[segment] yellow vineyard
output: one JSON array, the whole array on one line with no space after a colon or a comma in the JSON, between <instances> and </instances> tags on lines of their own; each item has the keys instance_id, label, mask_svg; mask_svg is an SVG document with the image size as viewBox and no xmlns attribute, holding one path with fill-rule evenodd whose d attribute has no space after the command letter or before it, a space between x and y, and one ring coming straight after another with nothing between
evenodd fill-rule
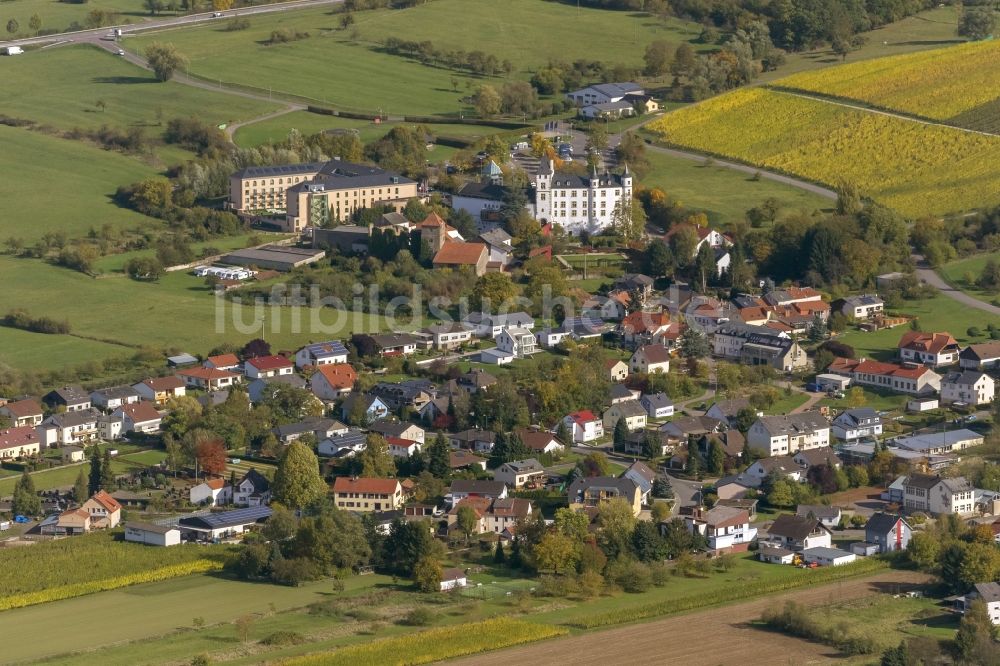
<instances>
[{"instance_id":1,"label":"yellow vineyard","mask_svg":"<svg viewBox=\"0 0 1000 666\"><path fill-rule=\"evenodd\" d=\"M864 194L913 218L1000 205L1000 136L980 135L946 127L921 123L763 89L741 89L668 114L647 126L671 144L738 159L744 162L835 186L844 182L856 184Z\"/></svg>"},{"instance_id":2,"label":"yellow vineyard","mask_svg":"<svg viewBox=\"0 0 1000 666\"><path fill-rule=\"evenodd\" d=\"M958 46L858 62L841 66L793 75L777 81L775 85L863 101L870 104L939 120L949 120L978 108L1000 100L1000 40L963 44Z\"/></svg>"}]
</instances>

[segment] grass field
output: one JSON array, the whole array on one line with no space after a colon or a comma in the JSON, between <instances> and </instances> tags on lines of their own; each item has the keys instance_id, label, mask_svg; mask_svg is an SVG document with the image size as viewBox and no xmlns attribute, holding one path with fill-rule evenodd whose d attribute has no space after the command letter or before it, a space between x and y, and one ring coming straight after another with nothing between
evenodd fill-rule
<instances>
[{"instance_id":1,"label":"grass field","mask_svg":"<svg viewBox=\"0 0 1000 666\"><path fill-rule=\"evenodd\" d=\"M158 82L152 74L108 52L89 45L77 45L34 52L4 62L4 80L19 93L4 102L3 113L63 129L75 128L94 129L106 125L113 127L142 127L147 135L160 137L170 118L196 116L214 125L253 118L279 109L281 105L242 98L172 82ZM95 105L99 99L107 106L102 110ZM43 79L46 85L33 85Z\"/></svg>"},{"instance_id":2,"label":"grass field","mask_svg":"<svg viewBox=\"0 0 1000 666\"><path fill-rule=\"evenodd\" d=\"M943 126L929 125L866 111L846 108L822 101L757 88L738 90L663 116L648 127L669 143L729 157L831 185L846 181L854 184L865 194L911 217L948 213L995 205L1000 202L1000 190L995 186L1000 176L1000 137L978 135Z\"/></svg>"},{"instance_id":3,"label":"grass field","mask_svg":"<svg viewBox=\"0 0 1000 666\"><path fill-rule=\"evenodd\" d=\"M0 239L16 236L32 243L46 232L63 231L70 237L84 236L91 227L100 228L105 222L121 227L136 227L156 223L139 213L118 206L110 200L118 186L156 175L155 171L137 160L78 142L56 138L23 129L0 126L0 143L6 163L17 167L4 169L4 177L0 179L0 198L4 203L4 213L0 220Z\"/></svg>"},{"instance_id":4,"label":"grass field","mask_svg":"<svg viewBox=\"0 0 1000 666\"><path fill-rule=\"evenodd\" d=\"M36 13L42 21L42 29L66 30L74 22L84 25L88 12L97 9L111 13L116 13L122 15L122 23L138 23L150 18L148 10L144 9L142 0L93 0L87 3L68 3L55 0L7 0L2 4L3 10L2 15L4 23L11 19L15 19L20 27L19 33L23 35L31 34L28 23L31 16ZM163 16L170 16L172 12L164 11Z\"/></svg>"},{"instance_id":5,"label":"grass field","mask_svg":"<svg viewBox=\"0 0 1000 666\"><path fill-rule=\"evenodd\" d=\"M833 205L830 200L806 191L766 179L753 180L750 175L715 165L710 166L694 161L651 150L646 152L650 165L649 172L641 179L641 186L647 188L658 187L686 206L705 211L711 224L719 225L732 220L743 219L746 211L769 198L776 198L785 211L828 209Z\"/></svg>"},{"instance_id":6,"label":"grass field","mask_svg":"<svg viewBox=\"0 0 1000 666\"><path fill-rule=\"evenodd\" d=\"M1000 262L1000 252L976 254L966 258L951 262L941 267L938 272L954 287L986 302L990 303L997 299L1000 295L996 292L985 290L974 284L970 284L966 279L967 275L971 275L975 281L979 278L986 264L990 260Z\"/></svg>"},{"instance_id":7,"label":"grass field","mask_svg":"<svg viewBox=\"0 0 1000 666\"><path fill-rule=\"evenodd\" d=\"M38 471L31 475L37 490L46 490L60 488L72 487L76 480L82 467L86 475L89 469L89 463L85 463L57 467L50 470ZM0 497L10 496L20 475L14 475L0 479ZM115 474L124 474L135 466L121 460L113 459L112 468Z\"/></svg>"},{"instance_id":8,"label":"grass field","mask_svg":"<svg viewBox=\"0 0 1000 666\"><path fill-rule=\"evenodd\" d=\"M0 280L7 288L4 309L23 308L32 313L56 313L70 322L74 334L119 342L125 345L184 349L192 353L204 353L224 341L242 343L261 334L260 316L265 316L266 338L277 349L293 349L310 340L344 337L354 331L377 329L383 325L383 319L376 315L358 315L328 308L312 310L262 306L258 314L252 305L241 306L228 301L222 302L217 313L215 298L200 279L184 272L168 273L156 283L141 283L126 278L94 279L80 273L37 261L0 256ZM36 358L43 352L50 336L0 328L0 362L15 367L32 369L32 365L25 363L22 354ZM90 343L73 345L63 335L53 338L64 346L67 358L74 347L81 352L78 362L131 354L133 349L111 345L99 347ZM107 352L103 357L88 356L82 352L97 353L102 349Z\"/></svg>"},{"instance_id":9,"label":"grass field","mask_svg":"<svg viewBox=\"0 0 1000 666\"><path fill-rule=\"evenodd\" d=\"M90 359L100 359L125 355L129 350L117 345L81 338L71 335L47 335L42 338L38 334L11 328L1 327L0 332L0 367L6 363L16 367L32 369L36 371L51 370L74 365Z\"/></svg>"},{"instance_id":10,"label":"grass field","mask_svg":"<svg viewBox=\"0 0 1000 666\"><path fill-rule=\"evenodd\" d=\"M1000 56L1000 43L987 41L964 44L952 47L853 63L838 67L796 75L775 81L774 85L858 100L877 106L944 121L993 103L1000 97L1000 68L994 66Z\"/></svg>"},{"instance_id":11,"label":"grass field","mask_svg":"<svg viewBox=\"0 0 1000 666\"><path fill-rule=\"evenodd\" d=\"M563 3L514 0L498 4L484 0L439 0L412 8L355 13L356 24L348 31L339 30L339 18L324 8L253 17L249 30L225 33L219 25L204 26L137 37L125 43L143 45L153 41L169 41L190 58L190 71L201 76L299 95L342 107L397 115L419 113L457 114L465 106L458 100L485 79L422 64L380 51L383 38L391 35L412 40L432 40L436 48L480 50L512 61L515 78L529 78L529 72L553 59L571 62L579 58L640 66L645 45L659 38L674 43L694 40L701 30L694 24L671 19L665 23L644 14L576 8ZM275 46L264 45L272 30L286 28L311 34L308 39ZM461 30L441 29L454 24L460 15ZM252 69L245 67L248 57L255 63ZM351 65L331 67L331 62ZM515 37L518 48L510 48Z\"/></svg>"},{"instance_id":12,"label":"grass field","mask_svg":"<svg viewBox=\"0 0 1000 666\"><path fill-rule=\"evenodd\" d=\"M970 338L967 334L967 328L975 326L985 331L986 325L992 321L1000 324L986 312L971 308L939 294L931 298L918 301L906 301L897 313L918 317L921 329L925 331L948 331L963 346L971 342L982 342L985 338ZM891 360L895 354L900 337L909 329L905 325L891 329L886 329L871 333L853 330L836 337L837 341L850 345L855 349L857 358L863 357L884 360Z\"/></svg>"}]
</instances>

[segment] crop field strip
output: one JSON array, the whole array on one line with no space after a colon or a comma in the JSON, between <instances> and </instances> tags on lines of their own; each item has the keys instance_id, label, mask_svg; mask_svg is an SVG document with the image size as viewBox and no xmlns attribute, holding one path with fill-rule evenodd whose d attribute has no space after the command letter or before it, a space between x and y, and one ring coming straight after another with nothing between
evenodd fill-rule
<instances>
[{"instance_id":1,"label":"crop field strip","mask_svg":"<svg viewBox=\"0 0 1000 666\"><path fill-rule=\"evenodd\" d=\"M738 90L671 113L647 126L669 144L735 159L834 186L845 181L856 184L864 194L911 217L957 212L1000 204L1000 137L972 133L941 125L925 124L896 116L758 88Z\"/></svg>"},{"instance_id":2,"label":"crop field strip","mask_svg":"<svg viewBox=\"0 0 1000 666\"><path fill-rule=\"evenodd\" d=\"M773 82L776 87L800 90L843 99L860 101L878 108L897 111L970 129L995 132L1000 130L1000 65L1000 42L986 41L964 44L957 46L852 63L832 68L795 74Z\"/></svg>"}]
</instances>

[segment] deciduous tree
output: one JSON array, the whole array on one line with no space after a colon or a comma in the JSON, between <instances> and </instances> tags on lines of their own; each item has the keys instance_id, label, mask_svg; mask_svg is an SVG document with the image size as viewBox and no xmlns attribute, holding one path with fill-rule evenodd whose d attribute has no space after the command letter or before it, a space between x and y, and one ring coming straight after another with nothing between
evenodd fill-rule
<instances>
[{"instance_id":1,"label":"deciduous tree","mask_svg":"<svg viewBox=\"0 0 1000 666\"><path fill-rule=\"evenodd\" d=\"M145 54L147 60L157 79L161 81L167 81L172 78L176 70L184 68L187 64L187 59L177 51L173 44L155 42L146 47Z\"/></svg>"},{"instance_id":2,"label":"deciduous tree","mask_svg":"<svg viewBox=\"0 0 1000 666\"><path fill-rule=\"evenodd\" d=\"M327 487L319 473L319 462L311 449L296 441L287 446L280 457L272 486L272 494L275 501L294 509L302 509L325 496L327 492Z\"/></svg>"}]
</instances>

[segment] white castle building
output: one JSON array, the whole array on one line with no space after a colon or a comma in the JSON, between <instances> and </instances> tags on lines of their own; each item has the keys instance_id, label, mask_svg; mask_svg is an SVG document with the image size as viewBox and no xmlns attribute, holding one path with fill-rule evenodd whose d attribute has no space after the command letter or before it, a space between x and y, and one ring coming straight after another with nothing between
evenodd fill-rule
<instances>
[{"instance_id":1,"label":"white castle building","mask_svg":"<svg viewBox=\"0 0 1000 666\"><path fill-rule=\"evenodd\" d=\"M594 168L589 176L583 176L555 172L554 163L551 159L543 162L539 171L535 176L535 217L543 224L550 222L562 226L568 233L577 235L584 231L592 233L609 227L612 223L616 206L622 201L630 208L632 199L632 177L626 164L622 174L618 175L606 173L600 176Z\"/></svg>"}]
</instances>

